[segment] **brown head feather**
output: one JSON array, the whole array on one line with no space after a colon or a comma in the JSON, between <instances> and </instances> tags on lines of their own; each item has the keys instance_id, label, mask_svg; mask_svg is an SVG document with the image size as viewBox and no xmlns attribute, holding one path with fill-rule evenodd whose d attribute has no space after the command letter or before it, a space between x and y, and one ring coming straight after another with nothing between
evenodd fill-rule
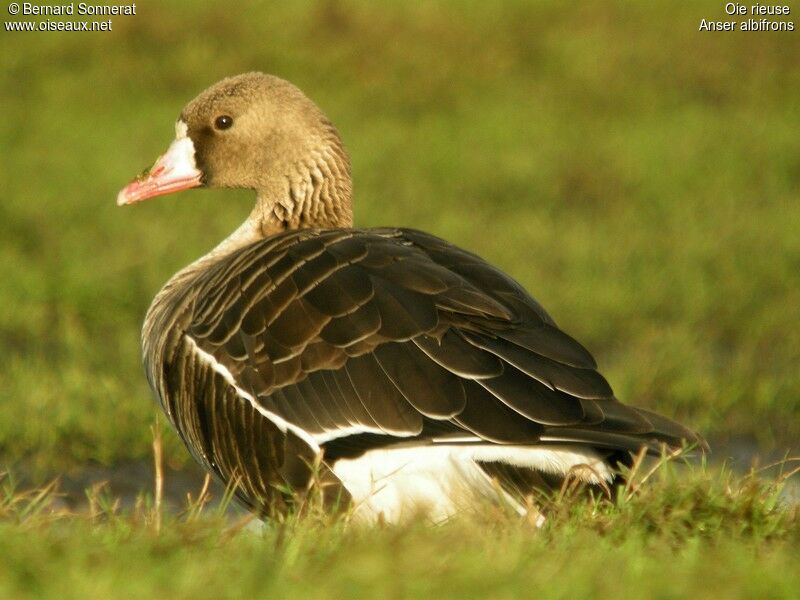
<instances>
[{"instance_id":1,"label":"brown head feather","mask_svg":"<svg viewBox=\"0 0 800 600\"><path fill-rule=\"evenodd\" d=\"M344 227L352 225L351 184L350 163L337 130L316 105L291 83L274 76L253 72L224 79L203 92L186 106L180 116L195 147L195 158L207 186L255 189L258 201L252 218L258 220L257 226L265 236L286 229L310 227ZM222 130L214 124L223 115L232 118L232 126Z\"/></svg>"}]
</instances>

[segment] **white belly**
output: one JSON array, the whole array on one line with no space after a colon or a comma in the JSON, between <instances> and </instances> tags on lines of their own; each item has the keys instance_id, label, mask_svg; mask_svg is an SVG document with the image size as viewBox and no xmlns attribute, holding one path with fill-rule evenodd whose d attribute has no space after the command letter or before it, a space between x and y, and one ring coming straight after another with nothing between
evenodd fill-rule
<instances>
[{"instance_id":1,"label":"white belly","mask_svg":"<svg viewBox=\"0 0 800 600\"><path fill-rule=\"evenodd\" d=\"M475 461L501 462L516 466L530 467L545 473L564 475L570 473L590 483L611 482L613 476L606 463L591 449L575 446L526 447L481 444L435 445L372 450L357 458L338 460L332 468L352 497L356 519L371 522L382 520L394 523L422 515L436 522L442 521L474 505L476 501L490 499L509 503L517 510L524 513L524 509L514 500L496 487Z\"/></svg>"}]
</instances>

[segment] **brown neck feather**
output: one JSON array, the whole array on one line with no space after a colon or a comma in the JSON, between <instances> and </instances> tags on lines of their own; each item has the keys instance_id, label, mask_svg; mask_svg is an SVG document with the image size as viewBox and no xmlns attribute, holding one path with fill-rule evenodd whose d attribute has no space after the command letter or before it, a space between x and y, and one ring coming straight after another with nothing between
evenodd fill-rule
<instances>
[{"instance_id":1,"label":"brown neck feather","mask_svg":"<svg viewBox=\"0 0 800 600\"><path fill-rule=\"evenodd\" d=\"M258 191L257 207L262 206L261 230L265 236L292 229L349 227L353 226L351 168L349 159L335 130L331 127L325 138L301 159L295 162L285 175L278 181L270 182Z\"/></svg>"}]
</instances>

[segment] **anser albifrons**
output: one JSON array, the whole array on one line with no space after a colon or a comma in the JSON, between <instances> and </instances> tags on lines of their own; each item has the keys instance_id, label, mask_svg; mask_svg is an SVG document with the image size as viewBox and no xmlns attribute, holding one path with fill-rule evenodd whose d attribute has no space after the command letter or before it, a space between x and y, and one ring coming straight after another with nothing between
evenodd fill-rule
<instances>
[{"instance_id":1,"label":"anser albifrons","mask_svg":"<svg viewBox=\"0 0 800 600\"><path fill-rule=\"evenodd\" d=\"M143 354L148 379L165 413L196 460L225 483L238 478L239 499L262 514L283 506L290 490L303 491L317 475L355 503L357 514L393 520L424 505L436 519L455 513L463 492L492 493L490 475L505 474L531 485L551 484L571 472L589 484L612 483L616 465L629 463L632 451L704 443L697 434L662 416L619 403L588 350L558 328L547 312L515 281L477 256L429 234L405 228L352 229L350 162L336 129L300 90L282 79L259 73L248 73L220 81L187 104L176 124L176 139L152 169L119 192L119 206L199 186L248 188L256 191L256 206L242 225L216 248L172 277L151 303L143 328Z\"/></svg>"}]
</instances>

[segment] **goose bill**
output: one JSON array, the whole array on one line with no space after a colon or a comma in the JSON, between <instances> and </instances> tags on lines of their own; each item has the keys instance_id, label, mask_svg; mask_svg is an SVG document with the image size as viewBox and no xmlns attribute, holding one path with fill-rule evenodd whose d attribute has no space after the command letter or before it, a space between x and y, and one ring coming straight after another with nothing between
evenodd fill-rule
<instances>
[{"instance_id":1,"label":"goose bill","mask_svg":"<svg viewBox=\"0 0 800 600\"><path fill-rule=\"evenodd\" d=\"M202 172L196 167L194 146L190 137L180 137L173 141L165 154L160 157L150 169L145 171L120 191L117 197L117 205L121 206L136 203L154 197L197 187L202 184Z\"/></svg>"}]
</instances>

